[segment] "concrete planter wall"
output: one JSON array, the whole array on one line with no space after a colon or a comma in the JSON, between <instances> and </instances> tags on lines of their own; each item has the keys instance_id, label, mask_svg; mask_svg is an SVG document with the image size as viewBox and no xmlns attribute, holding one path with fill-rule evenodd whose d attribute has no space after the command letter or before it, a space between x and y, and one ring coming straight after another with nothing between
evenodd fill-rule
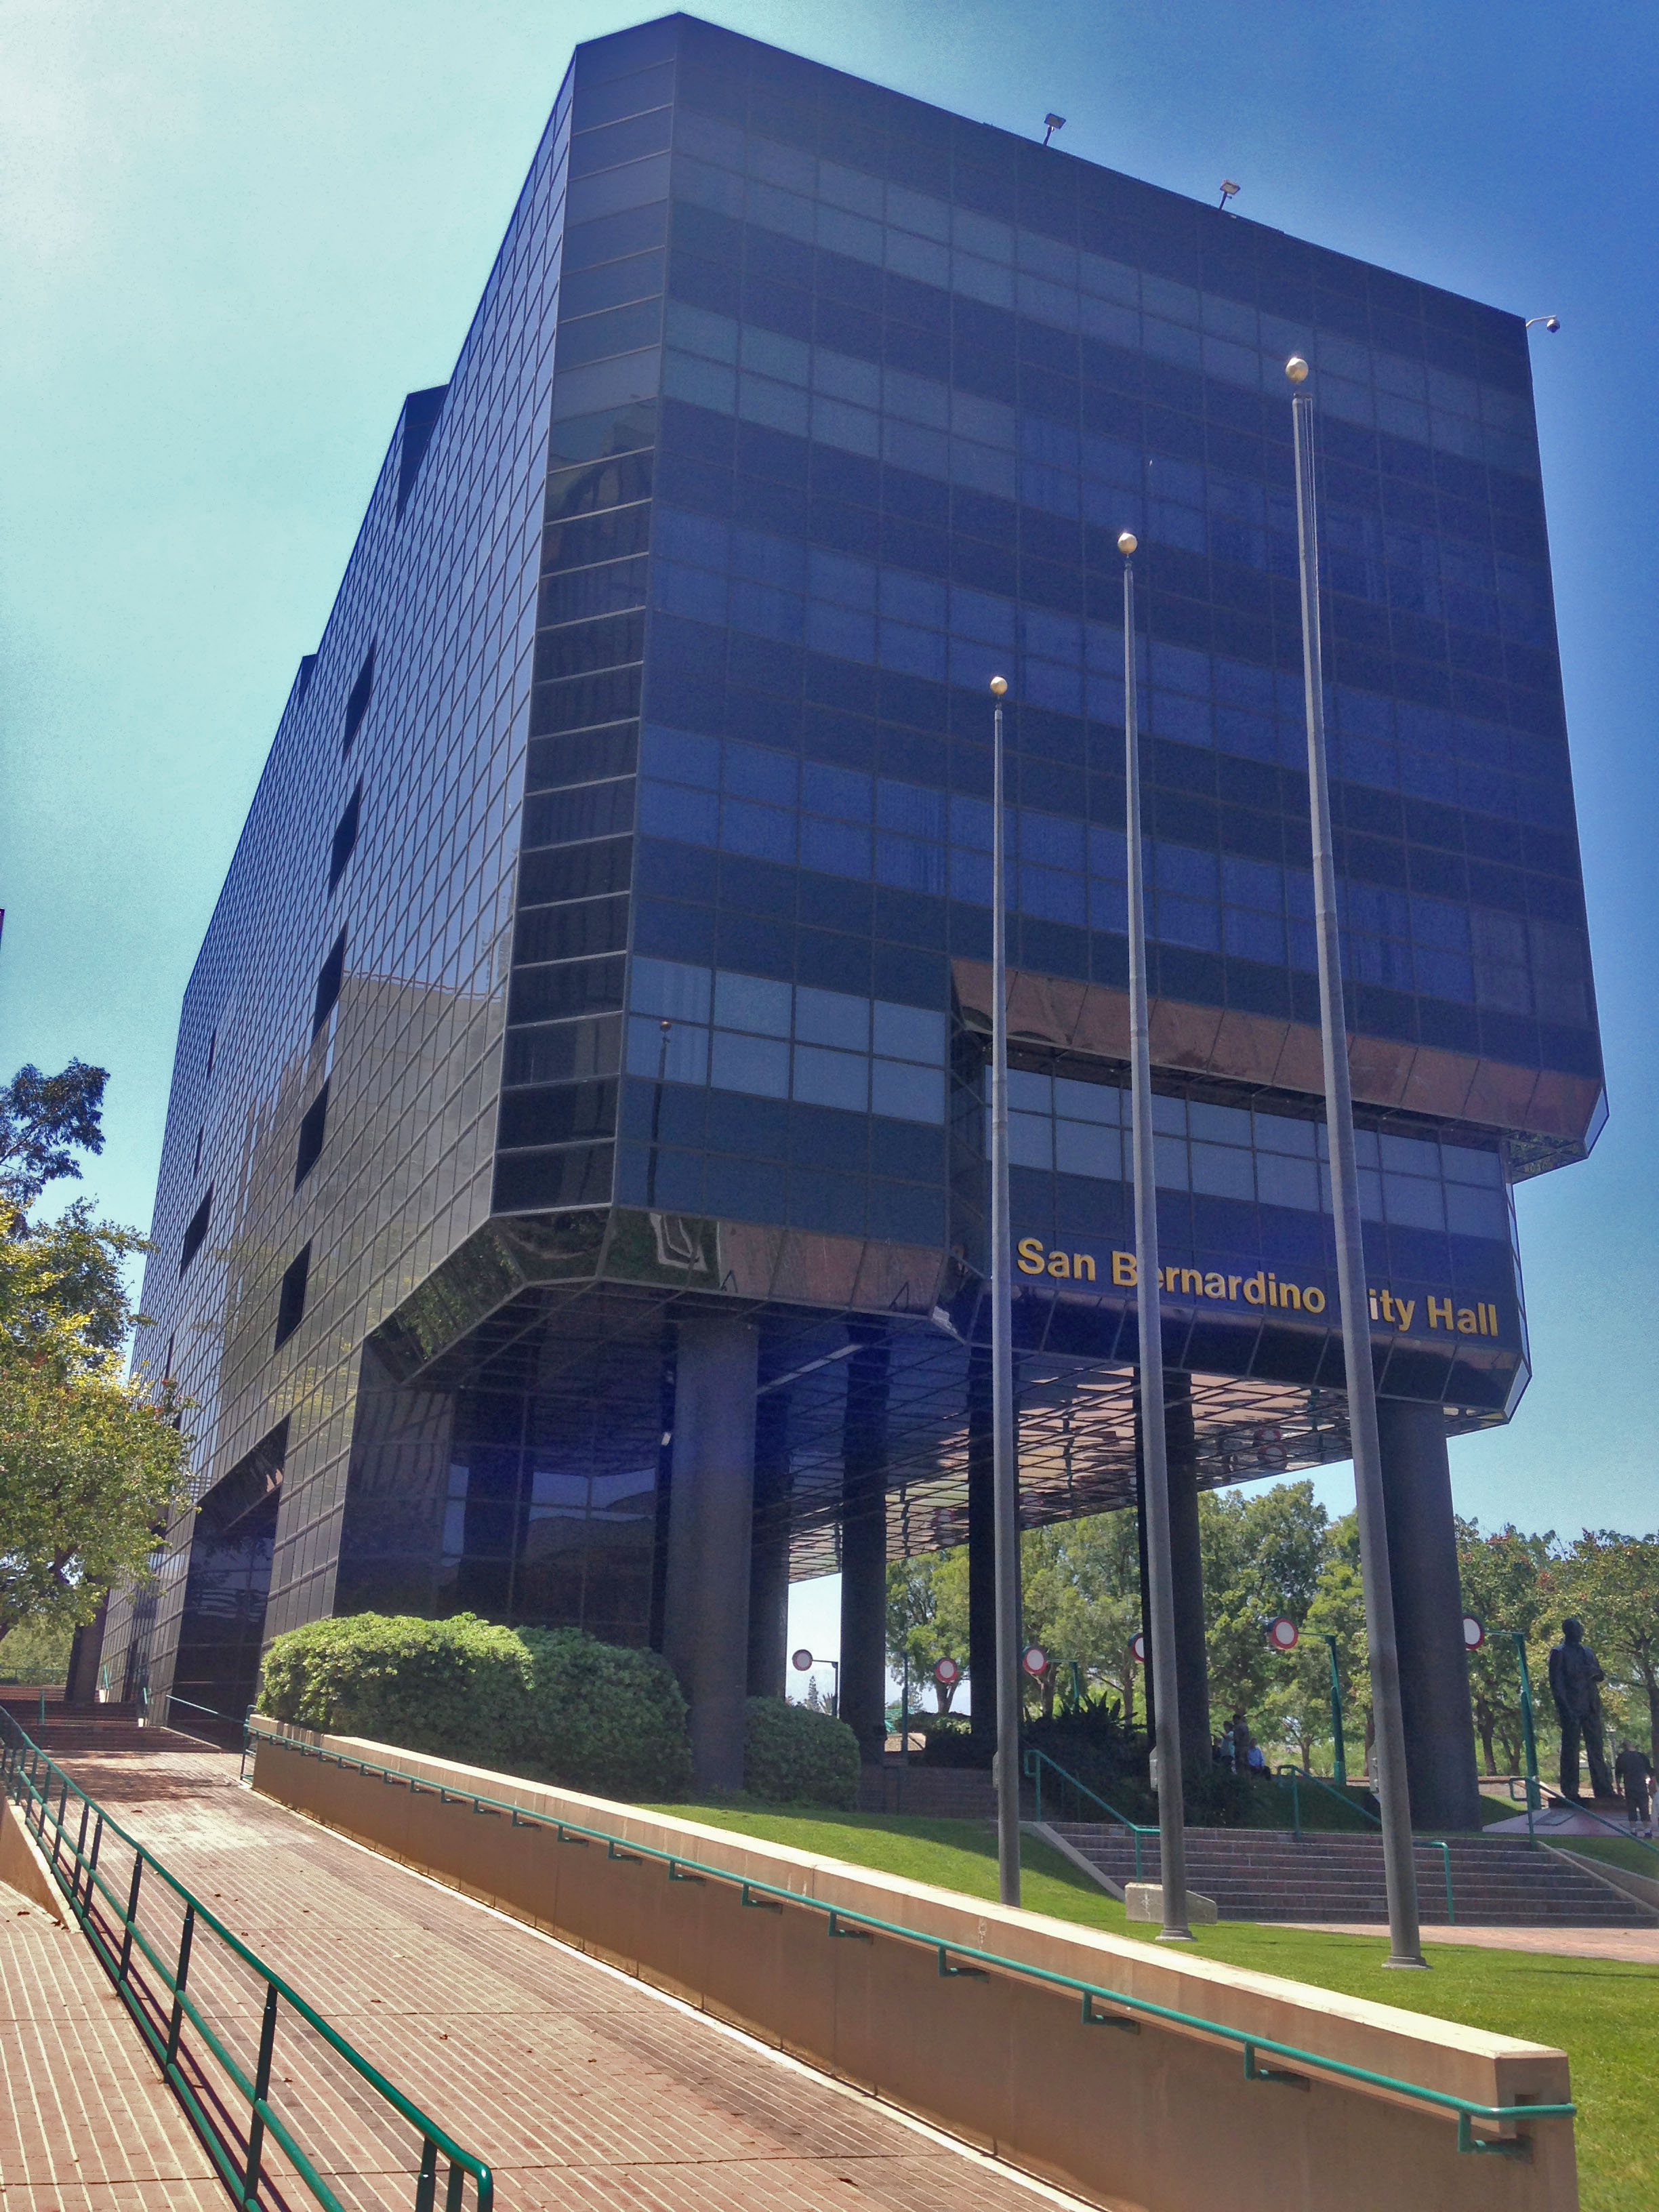
<instances>
[{"instance_id":1,"label":"concrete planter wall","mask_svg":"<svg viewBox=\"0 0 1659 2212\"><path fill-rule=\"evenodd\" d=\"M258 1723L255 1789L569 1942L1113 2212L1574 2212L1577 2201L1571 2122L1547 2119L1531 2128L1525 2158L1458 2153L1456 2120L1395 2094L1313 2074L1302 2085L1247 2081L1238 2045L1148 2020L1136 2035L1082 2024L1079 1996L994 1970L984 1979L942 1974L939 1944L981 1949L1390 2076L1490 2105L1569 2100L1568 2063L1562 2052L1111 1936L684 1821L349 1738L327 1738ZM562 1820L924 1934L928 1942L832 1940L823 1911L746 1909L740 1888L723 1881L672 1881L661 1862L624 1860L439 1795L479 1792L543 1822ZM424 1785L420 1792L301 1753L301 1744L387 1768Z\"/></svg>"}]
</instances>

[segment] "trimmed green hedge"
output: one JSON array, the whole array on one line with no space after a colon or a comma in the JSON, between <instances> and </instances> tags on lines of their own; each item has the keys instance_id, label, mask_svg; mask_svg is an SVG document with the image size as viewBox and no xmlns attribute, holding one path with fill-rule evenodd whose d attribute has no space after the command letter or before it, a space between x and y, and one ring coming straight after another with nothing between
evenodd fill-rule
<instances>
[{"instance_id":1,"label":"trimmed green hedge","mask_svg":"<svg viewBox=\"0 0 1659 2212\"><path fill-rule=\"evenodd\" d=\"M442 1620L363 1614L317 1621L275 1638L265 1656L258 1709L271 1718L336 1734L346 1734L602 1795L665 1798L685 1794L691 1773L684 1703L671 1671L656 1654L603 1644L576 1630L505 1629L466 1613Z\"/></svg>"},{"instance_id":2,"label":"trimmed green hedge","mask_svg":"<svg viewBox=\"0 0 1659 2212\"><path fill-rule=\"evenodd\" d=\"M849 1810L856 1806L860 1768L859 1742L852 1729L831 1716L779 1698L751 1698L746 1701L744 1784L750 1795L781 1803L812 1803Z\"/></svg>"}]
</instances>

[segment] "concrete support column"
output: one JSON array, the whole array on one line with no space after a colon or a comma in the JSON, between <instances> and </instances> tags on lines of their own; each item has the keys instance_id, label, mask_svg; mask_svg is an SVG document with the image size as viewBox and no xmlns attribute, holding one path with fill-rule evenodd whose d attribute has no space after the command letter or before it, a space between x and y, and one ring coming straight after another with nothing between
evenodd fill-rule
<instances>
[{"instance_id":1,"label":"concrete support column","mask_svg":"<svg viewBox=\"0 0 1659 2212\"><path fill-rule=\"evenodd\" d=\"M880 1762L885 1739L885 1685L887 1419L890 1353L885 1330L878 1324L854 1330L865 1340L847 1364L847 1396L843 1427L840 1692L840 1717L854 1730L863 1760Z\"/></svg>"},{"instance_id":2,"label":"concrete support column","mask_svg":"<svg viewBox=\"0 0 1659 2212\"><path fill-rule=\"evenodd\" d=\"M752 1525L749 1626L748 1695L781 1698L787 1694L791 1479L787 1443L788 1390L777 1389L759 1396L757 1404L754 1506Z\"/></svg>"},{"instance_id":3,"label":"concrete support column","mask_svg":"<svg viewBox=\"0 0 1659 2212\"><path fill-rule=\"evenodd\" d=\"M1198 1511L1198 1469L1190 1375L1166 1370L1164 1413L1170 1497L1170 1515L1178 1705L1184 1769L1200 1775L1209 1771L1211 1739L1205 1608ZM1138 1464L1138 1500L1144 1487ZM1143 1613L1146 1609L1143 1534Z\"/></svg>"},{"instance_id":4,"label":"concrete support column","mask_svg":"<svg viewBox=\"0 0 1659 2212\"><path fill-rule=\"evenodd\" d=\"M988 1348L974 1348L969 1353L968 1407L969 1674L972 1697L970 1730L973 1749L988 1765L996 1749L997 1641L995 1595L995 1530L991 1356Z\"/></svg>"},{"instance_id":5,"label":"concrete support column","mask_svg":"<svg viewBox=\"0 0 1659 2212\"><path fill-rule=\"evenodd\" d=\"M699 1790L736 1791L743 1789L755 1454L758 1334L749 1322L717 1318L687 1320L678 1331L663 1650L688 1701L695 1784Z\"/></svg>"},{"instance_id":6,"label":"concrete support column","mask_svg":"<svg viewBox=\"0 0 1659 2212\"><path fill-rule=\"evenodd\" d=\"M1412 1825L1419 1830L1479 1829L1480 1800L1447 1446L1442 1410L1435 1405L1382 1397L1377 1409L1386 1522L1399 1660Z\"/></svg>"}]
</instances>

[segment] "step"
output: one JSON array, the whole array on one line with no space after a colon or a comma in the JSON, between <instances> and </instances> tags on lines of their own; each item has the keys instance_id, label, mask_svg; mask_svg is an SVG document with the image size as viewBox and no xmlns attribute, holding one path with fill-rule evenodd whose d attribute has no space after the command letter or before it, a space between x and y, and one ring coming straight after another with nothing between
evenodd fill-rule
<instances>
[{"instance_id":1,"label":"step","mask_svg":"<svg viewBox=\"0 0 1659 2212\"><path fill-rule=\"evenodd\" d=\"M1188 1830L1187 1837L1188 1878L1230 1917L1310 1920L1384 1919L1386 1910L1380 1838L1225 1830ZM1518 1839L1470 1838L1449 1844L1455 1914L1461 1922L1499 1926L1650 1926L1653 1917L1608 1886ZM1121 1831L1078 1823L1055 1823L1056 1829L1088 1860L1120 1881L1134 1873L1135 1840ZM1421 1915L1426 1923L1444 1923L1443 1856L1435 1844L1419 1842L1415 1848ZM1143 1878L1156 1880L1159 1861L1156 1838L1142 1837L1139 1864Z\"/></svg>"}]
</instances>

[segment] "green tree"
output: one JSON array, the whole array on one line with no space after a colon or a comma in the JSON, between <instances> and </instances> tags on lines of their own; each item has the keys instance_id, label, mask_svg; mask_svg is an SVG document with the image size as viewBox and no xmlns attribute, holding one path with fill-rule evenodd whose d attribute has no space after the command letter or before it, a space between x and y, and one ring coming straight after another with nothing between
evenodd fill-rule
<instances>
[{"instance_id":1,"label":"green tree","mask_svg":"<svg viewBox=\"0 0 1659 2212\"><path fill-rule=\"evenodd\" d=\"M123 1378L116 1349L131 1317L116 1268L119 1255L137 1243L129 1233L90 1224L77 1208L70 1219L17 1237L0 1237L0 1638L24 1620L70 1628L91 1619L101 1595L119 1580L143 1571L159 1527L186 1500L185 1444L168 1400L151 1401L139 1378ZM102 1285L90 1312L66 1310L66 1304L92 1276Z\"/></svg>"},{"instance_id":2,"label":"green tree","mask_svg":"<svg viewBox=\"0 0 1659 2212\"><path fill-rule=\"evenodd\" d=\"M1562 1564L1568 1607L1583 1618L1587 1635L1614 1690L1633 1696L1638 1711L1645 1700L1651 1759L1659 1766L1659 1534L1634 1538L1606 1529L1584 1532Z\"/></svg>"},{"instance_id":3,"label":"green tree","mask_svg":"<svg viewBox=\"0 0 1659 2212\"><path fill-rule=\"evenodd\" d=\"M967 1547L960 1546L939 1553L922 1554L890 1565L887 1573L887 1659L892 1673L902 1675L908 1660L913 1710L919 1709L924 1686L933 1685L941 1712L950 1712L957 1686L938 1683L933 1671L941 1657L955 1660L965 1676L969 1657Z\"/></svg>"},{"instance_id":4,"label":"green tree","mask_svg":"<svg viewBox=\"0 0 1659 2212\"><path fill-rule=\"evenodd\" d=\"M1517 1632L1530 1644L1536 1638L1547 1608L1557 1609L1554 1571L1558 1547L1553 1532L1529 1535L1510 1525L1484 1534L1477 1522L1459 1517L1455 1526L1463 1607L1482 1622L1486 1641L1468 1656L1472 1712L1488 1773L1519 1773L1523 1759L1518 1668L1514 1637Z\"/></svg>"},{"instance_id":5,"label":"green tree","mask_svg":"<svg viewBox=\"0 0 1659 2212\"><path fill-rule=\"evenodd\" d=\"M1280 1613L1303 1626L1318 1594L1331 1547L1328 1516L1315 1498L1312 1482L1305 1480L1255 1491L1236 1487L1200 1498L1200 1527L1206 1620L1210 1696L1212 1712L1219 1716L1241 1709L1253 1717L1253 1733L1266 1741L1293 1707L1296 1679L1283 1656L1273 1652L1267 1641L1267 1625Z\"/></svg>"},{"instance_id":6,"label":"green tree","mask_svg":"<svg viewBox=\"0 0 1659 2212\"><path fill-rule=\"evenodd\" d=\"M104 1144L100 1118L107 1073L74 1059L58 1076L45 1076L31 1064L21 1068L9 1084L0 1087L0 1209L11 1212L10 1233L19 1234L28 1211L50 1182L64 1178L78 1179L81 1172L74 1151L100 1152Z\"/></svg>"},{"instance_id":7,"label":"green tree","mask_svg":"<svg viewBox=\"0 0 1659 2212\"><path fill-rule=\"evenodd\" d=\"M23 1621L58 1632L89 1620L106 1589L144 1569L157 1529L187 1498L182 1408L120 1374L119 1352L136 1318L125 1285L123 1262L147 1246L137 1232L93 1219L88 1201L76 1201L56 1222L32 1224L26 1210L51 1182L79 1175L73 1150L99 1151L104 1073L76 1060L58 1078L26 1066L0 1093L0 1640Z\"/></svg>"},{"instance_id":8,"label":"green tree","mask_svg":"<svg viewBox=\"0 0 1659 2212\"><path fill-rule=\"evenodd\" d=\"M1030 1683L1026 1696L1048 1717L1073 1668L1087 1690L1115 1692L1127 1723L1134 1719L1138 1669L1130 1654L1130 1642L1140 1625L1138 1542L1133 1513L1118 1510L1026 1531L1022 1537L1022 1618L1024 1639L1042 1645L1051 1663L1041 1684Z\"/></svg>"},{"instance_id":9,"label":"green tree","mask_svg":"<svg viewBox=\"0 0 1659 2212\"><path fill-rule=\"evenodd\" d=\"M1325 1556L1313 1597L1299 1623L1302 1637L1287 1665L1285 1696L1286 1714L1305 1770L1310 1767L1310 1750L1315 1744L1333 1746L1329 1691L1332 1646L1324 1639L1333 1638L1343 1714L1345 1750L1350 1773L1358 1776L1370 1735L1370 1677L1357 1516L1349 1513L1328 1525Z\"/></svg>"}]
</instances>

